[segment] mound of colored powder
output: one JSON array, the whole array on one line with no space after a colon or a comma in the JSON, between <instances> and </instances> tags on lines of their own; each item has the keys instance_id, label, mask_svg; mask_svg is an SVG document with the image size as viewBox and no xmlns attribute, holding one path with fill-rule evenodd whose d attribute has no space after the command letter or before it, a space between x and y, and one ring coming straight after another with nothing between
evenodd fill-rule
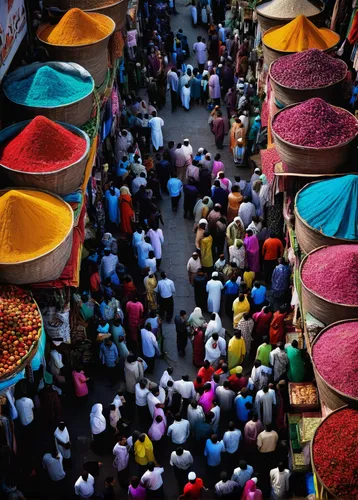
<instances>
[{"instance_id":1,"label":"mound of colored powder","mask_svg":"<svg viewBox=\"0 0 358 500\"><path fill-rule=\"evenodd\" d=\"M329 329L322 334L314 344L312 355L317 369L322 377L332 386L343 393L354 397L358 397L358 373L357 369L358 349L358 344L357 340L358 334L358 321L351 321L353 322L341 323ZM331 355L334 351L334 356Z\"/></svg>"},{"instance_id":2,"label":"mound of colored powder","mask_svg":"<svg viewBox=\"0 0 358 500\"><path fill-rule=\"evenodd\" d=\"M71 209L62 201L46 193L28 190L10 190L0 197L0 263L13 263L28 260L45 254L61 243L71 228L72 218Z\"/></svg>"},{"instance_id":3,"label":"mound of colored powder","mask_svg":"<svg viewBox=\"0 0 358 500\"><path fill-rule=\"evenodd\" d=\"M73 8L68 11L61 19L57 25L46 30L41 34L44 41L54 45L62 45L69 46L90 44L101 40L110 34L114 27L113 21L109 18L101 14L92 13L88 14L78 8Z\"/></svg>"},{"instance_id":4,"label":"mound of colored powder","mask_svg":"<svg viewBox=\"0 0 358 500\"><path fill-rule=\"evenodd\" d=\"M329 488L337 498L347 500L358 499L358 441L357 437L358 429L358 411L353 409L346 408L330 415L321 423L316 432L312 450L315 469L327 488Z\"/></svg>"},{"instance_id":5,"label":"mound of colored powder","mask_svg":"<svg viewBox=\"0 0 358 500\"><path fill-rule=\"evenodd\" d=\"M11 169L27 172L51 172L59 170L72 164L79 160L84 154L86 150L86 142L84 138L80 137L66 129L62 126L42 116L38 116L33 119L21 132L7 143L0 152L0 163Z\"/></svg>"},{"instance_id":6,"label":"mound of colored powder","mask_svg":"<svg viewBox=\"0 0 358 500\"><path fill-rule=\"evenodd\" d=\"M349 305L358 305L358 245L334 245L334 246L323 248L309 255L303 266L301 276L303 282L306 287L323 298L334 303Z\"/></svg>"},{"instance_id":7,"label":"mound of colored powder","mask_svg":"<svg viewBox=\"0 0 358 500\"><path fill-rule=\"evenodd\" d=\"M273 78L280 84L287 87L295 89L302 89L317 88L329 85L339 81L344 78L347 70L346 66L341 60L334 58L318 49L310 49L310 50L279 58L272 64L270 72Z\"/></svg>"},{"instance_id":8,"label":"mound of colored powder","mask_svg":"<svg viewBox=\"0 0 358 500\"><path fill-rule=\"evenodd\" d=\"M298 15L303 14L308 17L318 14L320 10L307 0L271 0L271 1L260 4L257 7L257 11L261 14L278 18L283 19L293 19Z\"/></svg>"},{"instance_id":9,"label":"mound of colored powder","mask_svg":"<svg viewBox=\"0 0 358 500\"><path fill-rule=\"evenodd\" d=\"M48 66L43 66L30 76L20 81L15 81L7 87L6 92L9 99L17 103L29 106L40 107L51 107L64 105L78 100L84 97L90 93L93 87L93 82L91 78L84 80L82 78L59 71Z\"/></svg>"},{"instance_id":10,"label":"mound of colored powder","mask_svg":"<svg viewBox=\"0 0 358 500\"><path fill-rule=\"evenodd\" d=\"M263 41L266 46L278 51L289 52L300 52L314 48L324 50L328 49L334 46L338 43L340 38L338 34L326 28L318 28L303 15L299 15L292 21L286 25L273 28L263 36Z\"/></svg>"},{"instance_id":11,"label":"mound of colored powder","mask_svg":"<svg viewBox=\"0 0 358 500\"><path fill-rule=\"evenodd\" d=\"M318 98L313 98L302 103L288 108L279 113L273 120L273 131L281 138L292 144L308 147L320 148L334 146L344 143L354 138L358 131L358 122L354 116L345 110L331 106L322 99Z\"/></svg>"}]
</instances>

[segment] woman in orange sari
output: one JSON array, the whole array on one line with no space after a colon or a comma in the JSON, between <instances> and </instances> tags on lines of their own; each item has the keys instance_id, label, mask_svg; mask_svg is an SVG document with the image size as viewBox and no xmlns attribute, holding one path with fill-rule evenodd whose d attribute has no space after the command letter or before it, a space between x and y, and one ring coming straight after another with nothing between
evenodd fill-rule
<instances>
[{"instance_id":1,"label":"woman in orange sari","mask_svg":"<svg viewBox=\"0 0 358 500\"><path fill-rule=\"evenodd\" d=\"M120 220L121 218L120 226L123 233L129 234L133 234L132 223L132 219L134 212L132 202L132 198L128 186L122 186L120 190L120 196L119 200L120 208Z\"/></svg>"},{"instance_id":2,"label":"woman in orange sari","mask_svg":"<svg viewBox=\"0 0 358 500\"><path fill-rule=\"evenodd\" d=\"M231 127L230 132L230 149L232 153L234 148L237 144L237 140L241 138L244 142L245 140L245 130L241 121L239 118L235 118L235 120Z\"/></svg>"},{"instance_id":3,"label":"woman in orange sari","mask_svg":"<svg viewBox=\"0 0 358 500\"><path fill-rule=\"evenodd\" d=\"M238 213L240 206L244 199L240 191L239 187L234 185L232 188L231 192L228 196L228 200L227 219L228 223L231 223L238 214Z\"/></svg>"}]
</instances>

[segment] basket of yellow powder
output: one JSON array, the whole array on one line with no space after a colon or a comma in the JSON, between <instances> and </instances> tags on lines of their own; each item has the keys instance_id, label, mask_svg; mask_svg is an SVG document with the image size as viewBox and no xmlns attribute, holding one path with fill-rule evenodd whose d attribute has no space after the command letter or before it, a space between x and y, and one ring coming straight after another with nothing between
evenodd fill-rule
<instances>
[{"instance_id":1,"label":"basket of yellow powder","mask_svg":"<svg viewBox=\"0 0 358 500\"><path fill-rule=\"evenodd\" d=\"M329 52L337 45L340 39L339 35L333 31L327 28L318 28L308 19L303 15L299 15L292 21L286 25L272 28L265 32L263 36L263 46L264 60L267 66L280 57L286 55L298 52L302 52L313 48Z\"/></svg>"},{"instance_id":2,"label":"basket of yellow powder","mask_svg":"<svg viewBox=\"0 0 358 500\"><path fill-rule=\"evenodd\" d=\"M37 32L37 37L45 46L51 58L56 61L75 62L84 67L92 76L97 87L103 83L108 67L107 58L107 54L109 39L115 29L115 22L110 18L102 14L94 13L86 13L79 9L75 8L68 11L55 26L44 25L40 26Z\"/></svg>"},{"instance_id":3,"label":"basket of yellow powder","mask_svg":"<svg viewBox=\"0 0 358 500\"><path fill-rule=\"evenodd\" d=\"M44 191L22 188L20 189L0 190L0 283L25 284L43 282L57 279L61 274L70 256L72 247L73 217L73 212L70 206L59 197Z\"/></svg>"}]
</instances>

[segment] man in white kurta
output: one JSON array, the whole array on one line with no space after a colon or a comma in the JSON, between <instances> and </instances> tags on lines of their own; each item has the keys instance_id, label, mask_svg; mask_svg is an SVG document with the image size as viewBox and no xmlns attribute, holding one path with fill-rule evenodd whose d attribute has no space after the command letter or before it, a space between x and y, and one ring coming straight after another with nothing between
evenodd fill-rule
<instances>
[{"instance_id":1,"label":"man in white kurta","mask_svg":"<svg viewBox=\"0 0 358 500\"><path fill-rule=\"evenodd\" d=\"M164 239L163 232L160 228L156 229L152 228L147 232L147 236L150 238L156 260L157 260L157 267L159 270L162 256L162 246L164 242Z\"/></svg>"},{"instance_id":2,"label":"man in white kurta","mask_svg":"<svg viewBox=\"0 0 358 500\"><path fill-rule=\"evenodd\" d=\"M157 150L161 147L163 147L163 137L162 128L164 125L164 121L159 117L157 117L155 112L152 113L153 118L150 120L148 124L151 129L151 138L154 149Z\"/></svg>"},{"instance_id":3,"label":"man in white kurta","mask_svg":"<svg viewBox=\"0 0 358 500\"><path fill-rule=\"evenodd\" d=\"M181 88L180 94L182 105L186 110L189 110L190 108L190 97L191 93L190 88L188 85L188 84Z\"/></svg>"},{"instance_id":4,"label":"man in white kurta","mask_svg":"<svg viewBox=\"0 0 358 500\"><path fill-rule=\"evenodd\" d=\"M208 293L208 300L207 298L208 310L210 312L214 312L219 313L220 311L221 296L221 292L223 288L222 282L218 279L218 273L213 271L212 275L212 279L208 282L206 286L206 290Z\"/></svg>"}]
</instances>

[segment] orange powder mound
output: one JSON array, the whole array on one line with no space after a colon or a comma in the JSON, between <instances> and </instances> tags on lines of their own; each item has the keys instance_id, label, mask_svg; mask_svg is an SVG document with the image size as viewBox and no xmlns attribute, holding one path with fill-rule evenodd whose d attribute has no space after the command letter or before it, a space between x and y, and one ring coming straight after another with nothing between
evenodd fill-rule
<instances>
[{"instance_id":1,"label":"orange powder mound","mask_svg":"<svg viewBox=\"0 0 358 500\"><path fill-rule=\"evenodd\" d=\"M46 42L56 45L64 45L68 46L77 45L83 45L96 42L106 37L113 31L114 25L113 21L109 18L101 14L88 14L77 8L73 8L64 15L56 26L47 29L42 32L41 38Z\"/></svg>"},{"instance_id":2,"label":"orange powder mound","mask_svg":"<svg viewBox=\"0 0 358 500\"><path fill-rule=\"evenodd\" d=\"M264 35L263 40L265 45L275 50L286 52L300 52L315 48L316 49L325 50L330 48L337 44L339 40L338 34L326 28L318 28L309 20L305 16L301 15L296 17L293 21L284 26L274 28Z\"/></svg>"},{"instance_id":3,"label":"orange powder mound","mask_svg":"<svg viewBox=\"0 0 358 500\"><path fill-rule=\"evenodd\" d=\"M28 190L11 190L0 196L0 263L13 263L20 262L38 257L54 249L65 237L71 229L73 216L70 208L61 200L43 192Z\"/></svg>"}]
</instances>

